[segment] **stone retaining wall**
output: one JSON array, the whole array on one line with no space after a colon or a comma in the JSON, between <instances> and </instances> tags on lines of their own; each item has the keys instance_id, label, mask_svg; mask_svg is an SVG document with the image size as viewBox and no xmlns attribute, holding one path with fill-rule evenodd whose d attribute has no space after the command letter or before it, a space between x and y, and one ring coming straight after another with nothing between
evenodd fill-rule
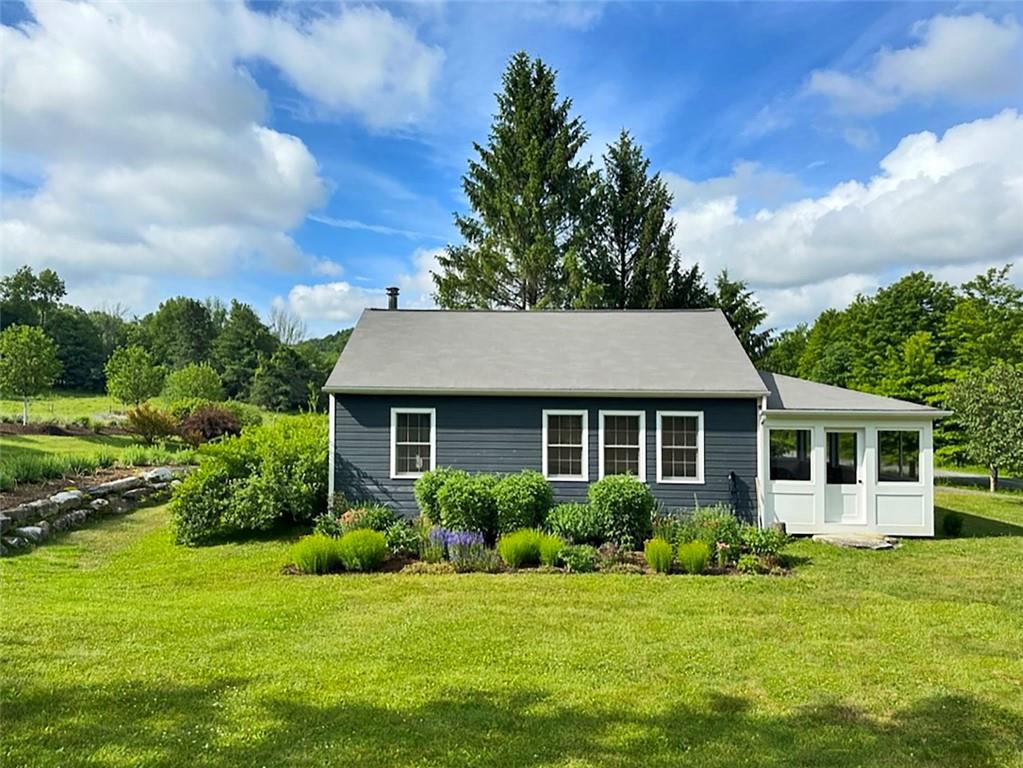
<instances>
[{"instance_id":1,"label":"stone retaining wall","mask_svg":"<svg viewBox=\"0 0 1023 768\"><path fill-rule=\"evenodd\" d=\"M23 550L44 541L54 533L79 527L93 517L112 514L123 514L146 502L162 501L169 497L173 487L180 482L179 476L187 472L188 468L159 467L131 476L93 486L63 491L48 498L28 502L0 512L0 556Z\"/></svg>"}]
</instances>

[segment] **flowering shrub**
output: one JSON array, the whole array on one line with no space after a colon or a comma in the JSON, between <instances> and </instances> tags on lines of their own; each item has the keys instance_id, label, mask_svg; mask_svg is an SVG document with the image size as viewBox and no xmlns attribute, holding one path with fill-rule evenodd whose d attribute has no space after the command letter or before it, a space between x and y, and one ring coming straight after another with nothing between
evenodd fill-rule
<instances>
[{"instance_id":1,"label":"flowering shrub","mask_svg":"<svg viewBox=\"0 0 1023 768\"><path fill-rule=\"evenodd\" d=\"M742 550L742 540L741 525L732 512L725 504L698 509L685 525L680 538L681 542L702 541L707 545L709 551L718 552L718 542L724 543L727 547L724 556L727 562L734 562Z\"/></svg>"}]
</instances>

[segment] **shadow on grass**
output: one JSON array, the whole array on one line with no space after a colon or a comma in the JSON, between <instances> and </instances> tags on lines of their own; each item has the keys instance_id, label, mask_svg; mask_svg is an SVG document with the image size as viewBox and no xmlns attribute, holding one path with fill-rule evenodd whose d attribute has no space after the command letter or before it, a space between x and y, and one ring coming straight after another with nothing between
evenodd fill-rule
<instances>
[{"instance_id":1,"label":"shadow on grass","mask_svg":"<svg viewBox=\"0 0 1023 768\"><path fill-rule=\"evenodd\" d=\"M416 706L398 709L342 699L323 707L292 699L259 699L246 693L246 681L233 679L201 687L131 683L97 686L70 684L54 690L23 689L4 706L6 754L18 764L72 765L77 758L98 765L116 764L239 766L255 765L442 766L488 765L518 767L564 764L671 766L730 766L740 762L781 766L993 766L1023 751L1023 716L966 696L944 695L922 700L881 720L840 701L826 701L782 714L759 713L743 698L714 693L699 703L680 703L655 713L639 713L601 703L573 709L536 690L499 695L466 690Z\"/></svg>"},{"instance_id":2,"label":"shadow on grass","mask_svg":"<svg viewBox=\"0 0 1023 768\"><path fill-rule=\"evenodd\" d=\"M312 525L283 521L277 521L271 528L264 530L245 530L223 531L214 533L191 546L198 548L206 548L229 544L239 544L269 542L275 541L293 543L303 536L312 533Z\"/></svg>"},{"instance_id":3,"label":"shadow on grass","mask_svg":"<svg viewBox=\"0 0 1023 768\"><path fill-rule=\"evenodd\" d=\"M938 538L978 538L1012 536L1023 536L1023 527L1009 523L956 510L935 506L935 530ZM962 532L958 537L948 537L943 532L943 524L945 516L953 512L959 515L963 519Z\"/></svg>"}]
</instances>

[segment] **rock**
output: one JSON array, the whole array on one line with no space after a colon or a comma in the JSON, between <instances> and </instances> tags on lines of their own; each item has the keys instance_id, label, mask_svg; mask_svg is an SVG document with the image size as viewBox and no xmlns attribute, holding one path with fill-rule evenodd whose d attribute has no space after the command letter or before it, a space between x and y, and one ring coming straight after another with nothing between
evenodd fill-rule
<instances>
[{"instance_id":1,"label":"rock","mask_svg":"<svg viewBox=\"0 0 1023 768\"><path fill-rule=\"evenodd\" d=\"M148 483L165 483L170 482L173 478L173 473L168 467L158 467L146 472L143 476Z\"/></svg>"},{"instance_id":2,"label":"rock","mask_svg":"<svg viewBox=\"0 0 1023 768\"><path fill-rule=\"evenodd\" d=\"M89 503L89 507L96 512L102 513L108 507L110 503L107 499L103 498L98 498L93 500Z\"/></svg>"},{"instance_id":3,"label":"rock","mask_svg":"<svg viewBox=\"0 0 1023 768\"><path fill-rule=\"evenodd\" d=\"M0 515L0 534L6 533L13 525L11 518L5 515Z\"/></svg>"},{"instance_id":4,"label":"rock","mask_svg":"<svg viewBox=\"0 0 1023 768\"><path fill-rule=\"evenodd\" d=\"M149 488L142 487L126 491L121 494L122 499L133 501L138 501L143 499L152 492Z\"/></svg>"},{"instance_id":5,"label":"rock","mask_svg":"<svg viewBox=\"0 0 1023 768\"><path fill-rule=\"evenodd\" d=\"M4 550L4 554L12 553L26 549L31 546L31 542L25 538L16 536L2 537L2 543Z\"/></svg>"},{"instance_id":6,"label":"rock","mask_svg":"<svg viewBox=\"0 0 1023 768\"><path fill-rule=\"evenodd\" d=\"M34 522L51 516L59 510L58 506L48 499L41 499L34 501L25 503L13 508L9 509L5 513L15 525Z\"/></svg>"},{"instance_id":7,"label":"rock","mask_svg":"<svg viewBox=\"0 0 1023 768\"><path fill-rule=\"evenodd\" d=\"M47 532L42 527L36 526L26 526L14 529L13 533L18 537L25 539L33 543L38 543L42 541L46 538Z\"/></svg>"},{"instance_id":8,"label":"rock","mask_svg":"<svg viewBox=\"0 0 1023 768\"><path fill-rule=\"evenodd\" d=\"M169 487L170 483L168 482L156 482L151 484L151 489L154 491L160 491Z\"/></svg>"},{"instance_id":9,"label":"rock","mask_svg":"<svg viewBox=\"0 0 1023 768\"><path fill-rule=\"evenodd\" d=\"M79 526L86 522L89 513L85 510L74 510L63 515L55 519L52 526L56 530L69 530Z\"/></svg>"},{"instance_id":10,"label":"rock","mask_svg":"<svg viewBox=\"0 0 1023 768\"><path fill-rule=\"evenodd\" d=\"M176 488L181 485L182 481L179 479L175 479L171 481L169 485L172 490Z\"/></svg>"},{"instance_id":11,"label":"rock","mask_svg":"<svg viewBox=\"0 0 1023 768\"><path fill-rule=\"evenodd\" d=\"M113 494L123 494L128 491L142 487L146 483L142 476L133 476L107 482L87 489L85 490L90 496L97 497L101 497Z\"/></svg>"},{"instance_id":12,"label":"rock","mask_svg":"<svg viewBox=\"0 0 1023 768\"><path fill-rule=\"evenodd\" d=\"M78 490L71 490L58 493L50 497L49 501L56 505L58 513L81 506L84 498L83 492Z\"/></svg>"},{"instance_id":13,"label":"rock","mask_svg":"<svg viewBox=\"0 0 1023 768\"><path fill-rule=\"evenodd\" d=\"M898 540L881 534L871 533L851 533L838 534L817 534L812 537L813 541L825 543L840 547L876 550L891 549L898 545Z\"/></svg>"}]
</instances>

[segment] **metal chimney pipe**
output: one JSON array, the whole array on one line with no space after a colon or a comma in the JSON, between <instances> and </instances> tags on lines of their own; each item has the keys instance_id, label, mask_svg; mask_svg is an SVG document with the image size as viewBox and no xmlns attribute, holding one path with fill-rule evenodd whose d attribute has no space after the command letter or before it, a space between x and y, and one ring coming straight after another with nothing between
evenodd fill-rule
<instances>
[{"instance_id":1,"label":"metal chimney pipe","mask_svg":"<svg viewBox=\"0 0 1023 768\"><path fill-rule=\"evenodd\" d=\"M386 292L388 297L388 310L398 310L398 302L399 288L396 286L391 286L386 288Z\"/></svg>"}]
</instances>

